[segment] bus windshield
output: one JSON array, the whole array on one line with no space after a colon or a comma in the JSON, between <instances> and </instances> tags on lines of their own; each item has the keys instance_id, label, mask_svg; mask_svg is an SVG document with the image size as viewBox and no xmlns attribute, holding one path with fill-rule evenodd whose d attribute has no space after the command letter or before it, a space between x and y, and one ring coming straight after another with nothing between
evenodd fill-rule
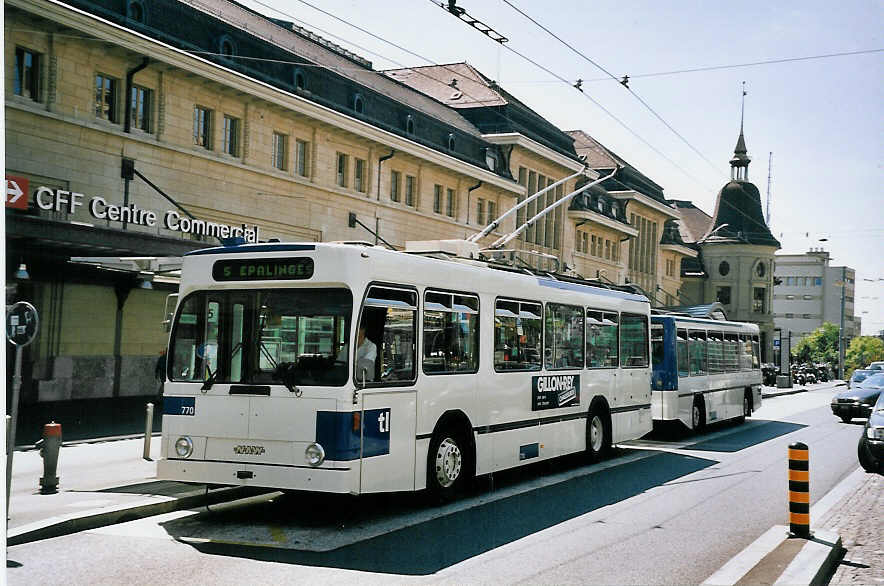
<instances>
[{"instance_id":1,"label":"bus windshield","mask_svg":"<svg viewBox=\"0 0 884 586\"><path fill-rule=\"evenodd\" d=\"M262 290L240 290L206 291L191 294L181 304L172 331L169 374L170 381L253 384L281 384L335 386L344 385L348 378L348 346L352 308L352 293L346 289L266 289Z\"/></svg>"}]
</instances>

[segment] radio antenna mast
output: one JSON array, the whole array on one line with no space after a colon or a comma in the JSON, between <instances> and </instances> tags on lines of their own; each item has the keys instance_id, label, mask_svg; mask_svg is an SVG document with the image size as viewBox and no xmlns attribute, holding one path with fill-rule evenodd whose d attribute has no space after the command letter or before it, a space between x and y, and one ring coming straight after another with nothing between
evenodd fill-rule
<instances>
[{"instance_id":1,"label":"radio antenna mast","mask_svg":"<svg viewBox=\"0 0 884 586\"><path fill-rule=\"evenodd\" d=\"M771 212L770 213L771 197L771 188L772 166L772 152L769 152L768 178L767 187L767 191L766 214L765 221L769 228L770 224Z\"/></svg>"}]
</instances>

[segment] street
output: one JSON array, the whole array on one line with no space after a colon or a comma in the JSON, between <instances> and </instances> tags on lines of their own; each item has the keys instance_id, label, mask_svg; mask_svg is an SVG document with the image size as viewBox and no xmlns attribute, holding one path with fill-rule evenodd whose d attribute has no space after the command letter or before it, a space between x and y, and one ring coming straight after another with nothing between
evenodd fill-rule
<instances>
[{"instance_id":1,"label":"street","mask_svg":"<svg viewBox=\"0 0 884 586\"><path fill-rule=\"evenodd\" d=\"M480 480L473 494L445 506L429 505L418 496L397 494L350 499L301 494L254 499L192 511L181 511L9 548L9 584L45 583L62 577L70 584L322 583L351 582L540 583L671 584L700 583L770 527L787 521L786 449L791 442L802 441L810 447L811 505L857 467L856 443L862 428L860 420L846 425L832 415L828 405L834 389L830 387L765 400L761 409L743 425L715 426L701 436L652 437L620 446L611 459L591 466L574 457Z\"/></svg>"}]
</instances>

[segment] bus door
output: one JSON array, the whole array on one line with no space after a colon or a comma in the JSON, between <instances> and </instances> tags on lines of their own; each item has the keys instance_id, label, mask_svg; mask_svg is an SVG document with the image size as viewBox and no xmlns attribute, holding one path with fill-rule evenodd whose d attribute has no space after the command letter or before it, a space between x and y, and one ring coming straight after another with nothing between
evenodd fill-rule
<instances>
[{"instance_id":1,"label":"bus door","mask_svg":"<svg viewBox=\"0 0 884 586\"><path fill-rule=\"evenodd\" d=\"M370 286L361 310L354 345L354 376L360 399L362 432L360 493L414 489L416 408L417 291L403 287L375 285Z\"/></svg>"},{"instance_id":2,"label":"bus door","mask_svg":"<svg viewBox=\"0 0 884 586\"><path fill-rule=\"evenodd\" d=\"M651 380L649 319L647 315L620 313L620 370L617 383L619 400L618 407L624 407L626 416L621 415L622 426L613 426L623 434L632 434L634 430L650 424L650 421L642 421L645 417L650 418L650 411L645 409L628 409L640 405L650 405ZM617 432L613 440L618 442Z\"/></svg>"}]
</instances>

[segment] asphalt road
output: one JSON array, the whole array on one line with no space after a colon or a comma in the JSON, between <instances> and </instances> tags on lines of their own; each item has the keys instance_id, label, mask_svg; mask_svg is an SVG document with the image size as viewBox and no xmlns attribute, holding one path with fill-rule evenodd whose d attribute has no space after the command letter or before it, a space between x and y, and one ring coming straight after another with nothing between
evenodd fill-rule
<instances>
[{"instance_id":1,"label":"asphalt road","mask_svg":"<svg viewBox=\"0 0 884 586\"><path fill-rule=\"evenodd\" d=\"M620 448L613 459L590 467L573 458L550 465L537 465L481 483L475 494L447 507L432 506L407 494L356 499L323 498L301 495L191 512L184 511L7 549L9 584L52 583L84 584L399 583L520 583L680 584L701 582L771 526L787 523L786 449L790 442L802 441L810 446L812 503L857 467L855 447L862 425L841 423L828 409L833 388L770 399L745 425L714 428L702 436L646 439Z\"/></svg>"}]
</instances>

